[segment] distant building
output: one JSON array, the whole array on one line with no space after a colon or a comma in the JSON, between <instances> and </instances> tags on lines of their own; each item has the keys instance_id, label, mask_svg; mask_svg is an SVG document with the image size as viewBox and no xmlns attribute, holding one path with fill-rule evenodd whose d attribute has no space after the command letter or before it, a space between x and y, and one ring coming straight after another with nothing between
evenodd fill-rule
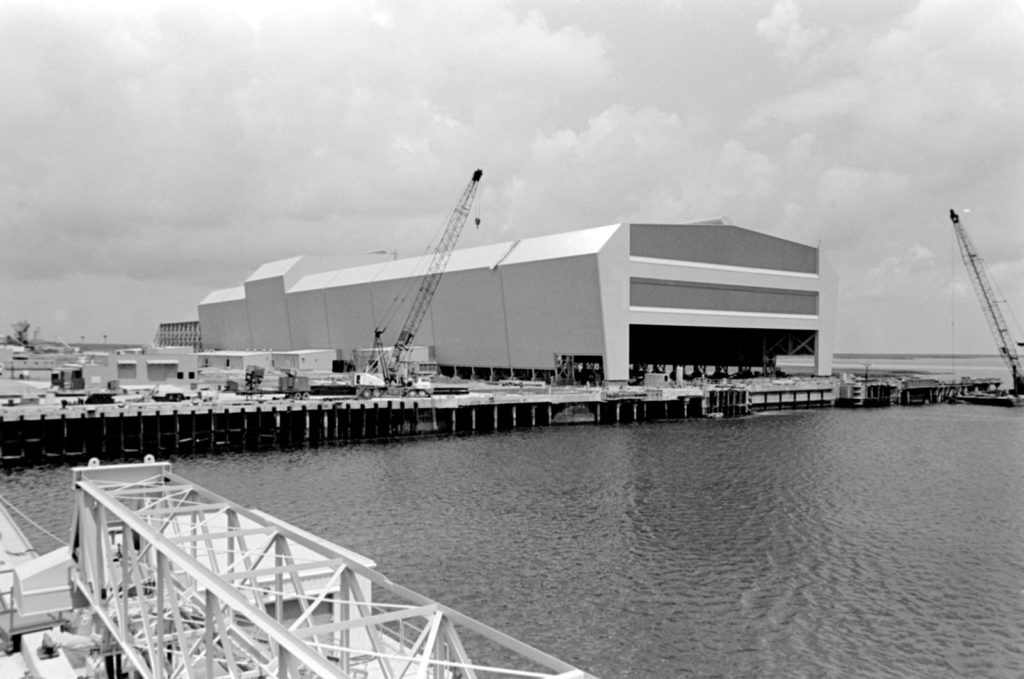
<instances>
[{"instance_id":1,"label":"distant building","mask_svg":"<svg viewBox=\"0 0 1024 679\"><path fill-rule=\"evenodd\" d=\"M189 347L171 347L161 348L151 347L138 351L124 351L106 355L89 355L90 360L82 366L82 376L86 389L90 391L118 386L128 386L170 384L182 387L187 387L198 382L198 360Z\"/></svg>"},{"instance_id":2,"label":"distant building","mask_svg":"<svg viewBox=\"0 0 1024 679\"><path fill-rule=\"evenodd\" d=\"M25 352L13 355L10 364L9 375L10 379L49 383L57 366L57 358L51 355L42 355Z\"/></svg>"},{"instance_id":3,"label":"distant building","mask_svg":"<svg viewBox=\"0 0 1024 679\"><path fill-rule=\"evenodd\" d=\"M258 367L267 369L272 367L272 354L268 351L225 350L221 351L210 351L202 352L196 355L199 368L204 369L239 370L244 371L250 367Z\"/></svg>"},{"instance_id":4,"label":"distant building","mask_svg":"<svg viewBox=\"0 0 1024 679\"><path fill-rule=\"evenodd\" d=\"M160 323L153 344L159 347L188 347L195 352L202 351L203 346L200 325L199 321L186 321L180 322Z\"/></svg>"},{"instance_id":5,"label":"distant building","mask_svg":"<svg viewBox=\"0 0 1024 679\"><path fill-rule=\"evenodd\" d=\"M831 374L837 282L819 249L715 220L683 224L617 224L454 251L414 343L428 348L441 373L490 378L507 376L576 381L626 381L652 369L667 373L707 374L718 369L772 371L777 355L813 355L816 374ZM380 261L350 268L326 269L301 256L264 264L239 287L211 292L198 306L199 323L206 349L279 351L329 348L351 356L373 344L374 328L385 324L384 345L392 345L410 307L418 278L426 269L429 256L408 259Z\"/></svg>"},{"instance_id":6,"label":"distant building","mask_svg":"<svg viewBox=\"0 0 1024 679\"><path fill-rule=\"evenodd\" d=\"M13 359L15 355L23 354L27 351L21 346L17 346L0 344L0 377L6 376L10 377L10 373L12 366Z\"/></svg>"},{"instance_id":7,"label":"distant building","mask_svg":"<svg viewBox=\"0 0 1024 679\"><path fill-rule=\"evenodd\" d=\"M271 356L271 367L277 370L298 372L307 371L332 371L334 362L337 358L338 352L331 350L306 349L278 352L273 352Z\"/></svg>"}]
</instances>

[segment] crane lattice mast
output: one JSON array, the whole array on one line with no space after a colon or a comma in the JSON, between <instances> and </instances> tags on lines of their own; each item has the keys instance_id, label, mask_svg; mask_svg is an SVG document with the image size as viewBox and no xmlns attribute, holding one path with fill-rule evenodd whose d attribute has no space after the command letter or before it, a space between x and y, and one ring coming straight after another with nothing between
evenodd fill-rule
<instances>
[{"instance_id":1,"label":"crane lattice mast","mask_svg":"<svg viewBox=\"0 0 1024 679\"><path fill-rule=\"evenodd\" d=\"M982 260L968 237L957 213L951 209L950 216L964 263L970 277L995 340L1001 356L1011 370L1013 383L1012 388L1016 395L1024 390L1024 374L1016 347L1000 309Z\"/></svg>"},{"instance_id":2,"label":"crane lattice mast","mask_svg":"<svg viewBox=\"0 0 1024 679\"><path fill-rule=\"evenodd\" d=\"M406 361L413 345L413 341L426 313L455 246L466 222L482 176L482 170L478 169L473 173L471 180L464 190L453 212L449 218L411 307L410 311L394 345L390 360L383 360L381 336L385 328L375 328L375 345L381 372L386 381L391 382L397 373L400 365Z\"/></svg>"}]
</instances>

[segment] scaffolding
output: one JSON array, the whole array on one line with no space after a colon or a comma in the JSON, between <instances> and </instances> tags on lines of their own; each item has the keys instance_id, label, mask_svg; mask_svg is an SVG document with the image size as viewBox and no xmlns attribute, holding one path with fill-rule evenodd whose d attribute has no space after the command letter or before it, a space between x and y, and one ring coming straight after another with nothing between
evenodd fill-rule
<instances>
[{"instance_id":1,"label":"scaffolding","mask_svg":"<svg viewBox=\"0 0 1024 679\"><path fill-rule=\"evenodd\" d=\"M311 677L354 679L486 679L503 677L592 679L588 674L552 656L390 581L376 570L372 561L258 510L241 507L173 473L170 464L147 457L146 463L102 466L95 462L73 470L75 505L72 532L72 589L80 604L90 606L126 662L147 679L295 679Z\"/></svg>"}]
</instances>

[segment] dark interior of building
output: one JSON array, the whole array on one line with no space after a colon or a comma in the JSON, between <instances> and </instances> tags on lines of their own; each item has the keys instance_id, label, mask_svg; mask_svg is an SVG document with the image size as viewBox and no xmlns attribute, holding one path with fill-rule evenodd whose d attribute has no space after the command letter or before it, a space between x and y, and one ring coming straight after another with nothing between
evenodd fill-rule
<instances>
[{"instance_id":1,"label":"dark interior of building","mask_svg":"<svg viewBox=\"0 0 1024 679\"><path fill-rule=\"evenodd\" d=\"M730 366L734 368L747 367L760 372L774 365L774 357L785 355L815 355L816 331L795 330L746 329L681 326L630 325L630 363L635 366L642 365L673 366Z\"/></svg>"}]
</instances>

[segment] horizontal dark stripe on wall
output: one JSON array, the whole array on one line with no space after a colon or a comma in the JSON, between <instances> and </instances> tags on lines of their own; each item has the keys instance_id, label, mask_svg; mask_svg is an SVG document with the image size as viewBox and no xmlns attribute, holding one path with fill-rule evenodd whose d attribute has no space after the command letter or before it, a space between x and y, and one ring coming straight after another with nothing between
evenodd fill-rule
<instances>
[{"instance_id":1,"label":"horizontal dark stripe on wall","mask_svg":"<svg viewBox=\"0 0 1024 679\"><path fill-rule=\"evenodd\" d=\"M630 306L687 309L714 311L814 315L818 314L818 292L812 291L719 285L640 278L630 278Z\"/></svg>"}]
</instances>

